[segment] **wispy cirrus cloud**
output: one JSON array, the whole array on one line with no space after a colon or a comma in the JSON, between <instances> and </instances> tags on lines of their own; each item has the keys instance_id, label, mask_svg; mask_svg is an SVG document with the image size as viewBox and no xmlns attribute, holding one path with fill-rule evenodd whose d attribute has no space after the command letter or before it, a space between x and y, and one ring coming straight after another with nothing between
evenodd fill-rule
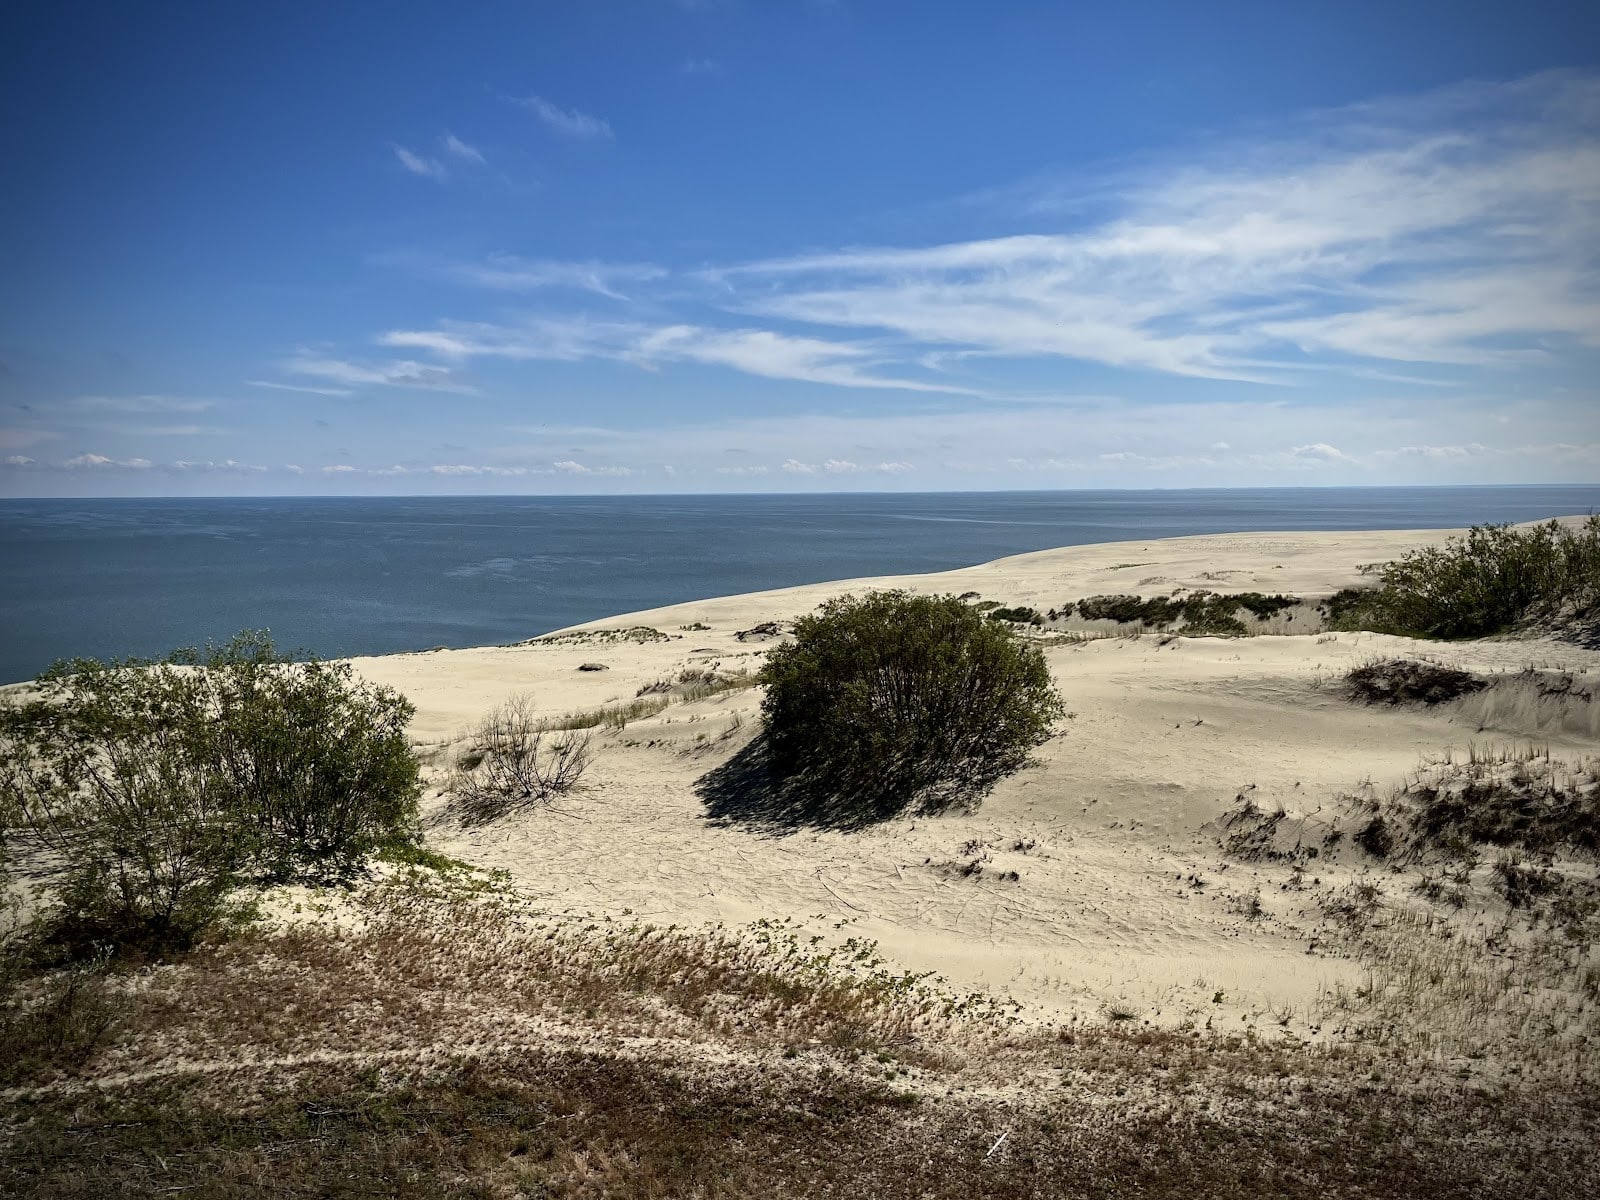
<instances>
[{"instance_id":1,"label":"wispy cirrus cloud","mask_svg":"<svg viewBox=\"0 0 1600 1200\"><path fill-rule=\"evenodd\" d=\"M393 348L425 350L452 360L493 357L515 360L581 361L587 359L612 359L650 368L673 362L691 362L728 367L765 378L814 382L846 387L972 395L972 390L951 384L884 375L875 370L885 359L873 347L780 333L763 329L716 329L687 324L651 325L640 322L533 318L516 325L446 321L433 330L393 330L379 336L379 344Z\"/></svg>"},{"instance_id":2,"label":"wispy cirrus cloud","mask_svg":"<svg viewBox=\"0 0 1600 1200\"><path fill-rule=\"evenodd\" d=\"M1088 364L1150 375L1284 385L1450 387L1466 368L1517 372L1590 361L1600 346L1600 74L1553 72L1510 83L1477 84L1307 116L1264 136L1196 147L1185 157L1079 184L1095 198L1090 220L1067 192L1038 184L985 202L1037 227L1029 232L926 245L841 248L670 273L655 264L553 261L508 255L422 265L433 274L488 291L542 293L537 311L488 321L443 320L435 328L390 330L378 340L457 361L481 355L516 360L618 359L653 368L678 361L720 366L755 376L837 386L996 396L1017 393L999 382L1010 362L1028 362L1033 373ZM575 313L554 292L582 291L626 305L608 322Z\"/></svg>"},{"instance_id":3,"label":"wispy cirrus cloud","mask_svg":"<svg viewBox=\"0 0 1600 1200\"><path fill-rule=\"evenodd\" d=\"M483 153L476 147L461 140L451 133L447 133L442 140L442 145L446 153L460 161L479 166L487 166L487 160Z\"/></svg>"},{"instance_id":4,"label":"wispy cirrus cloud","mask_svg":"<svg viewBox=\"0 0 1600 1200\"><path fill-rule=\"evenodd\" d=\"M734 310L796 322L897 335L926 348L974 356L1064 358L1195 377L1290 382L1321 360L1364 371L1386 362L1509 367L1551 361L1567 347L1600 348L1600 77L1559 71L1506 85L1473 85L1417 98L1318 114L1291 138L1212 149L1196 163L1173 163L1120 182L1105 218L1081 227L920 247L854 248L714 268L704 273ZM1036 206L1033 220L1048 225L1054 204Z\"/></svg>"},{"instance_id":5,"label":"wispy cirrus cloud","mask_svg":"<svg viewBox=\"0 0 1600 1200\"><path fill-rule=\"evenodd\" d=\"M399 144L392 144L391 148L396 158L403 168L412 174L442 183L449 178L449 173L444 164L437 159L429 157Z\"/></svg>"},{"instance_id":6,"label":"wispy cirrus cloud","mask_svg":"<svg viewBox=\"0 0 1600 1200\"><path fill-rule=\"evenodd\" d=\"M441 279L466 286L505 292L532 292L563 289L593 293L621 301L629 298L623 289L665 278L669 274L664 267L646 263L530 259L508 254L492 254L476 260L451 259L410 254L389 254L375 257L377 263L409 268L427 277Z\"/></svg>"},{"instance_id":7,"label":"wispy cirrus cloud","mask_svg":"<svg viewBox=\"0 0 1600 1200\"><path fill-rule=\"evenodd\" d=\"M471 393L476 389L461 380L451 367L406 360L377 363L360 363L303 351L283 361L280 367L290 374L322 379L341 385L369 385L462 393Z\"/></svg>"},{"instance_id":8,"label":"wispy cirrus cloud","mask_svg":"<svg viewBox=\"0 0 1600 1200\"><path fill-rule=\"evenodd\" d=\"M77 397L71 402L73 407L86 411L125 414L195 414L211 411L217 404L211 399L155 394L133 395L85 395Z\"/></svg>"},{"instance_id":9,"label":"wispy cirrus cloud","mask_svg":"<svg viewBox=\"0 0 1600 1200\"><path fill-rule=\"evenodd\" d=\"M346 388L291 384L281 382L260 380L246 380L247 385L252 387L297 393L338 397L345 397L353 394L352 389Z\"/></svg>"},{"instance_id":10,"label":"wispy cirrus cloud","mask_svg":"<svg viewBox=\"0 0 1600 1200\"><path fill-rule=\"evenodd\" d=\"M536 94L521 97L505 96L509 102L532 113L550 130L565 137L584 140L609 140L615 136L607 120L575 109L565 109Z\"/></svg>"}]
</instances>

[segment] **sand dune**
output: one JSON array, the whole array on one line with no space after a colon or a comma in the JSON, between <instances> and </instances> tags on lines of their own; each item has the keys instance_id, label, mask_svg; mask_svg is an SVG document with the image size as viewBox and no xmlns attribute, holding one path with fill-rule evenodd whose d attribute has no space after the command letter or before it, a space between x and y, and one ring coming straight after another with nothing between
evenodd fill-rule
<instances>
[{"instance_id":1,"label":"sand dune","mask_svg":"<svg viewBox=\"0 0 1600 1200\"><path fill-rule=\"evenodd\" d=\"M1560 755L1600 750L1592 724L1528 705L1387 709L1351 705L1335 685L1347 669L1372 657L1421 654L1488 674L1541 666L1600 676L1600 653L1540 639L1446 645L1315 630L1269 636L1045 638L1044 649L1071 714L1031 768L1001 783L974 814L897 820L865 832L784 831L707 810L702 781L746 746L758 726L759 691L747 687L668 707L618 729L596 729L596 756L580 790L557 805L468 831L440 818L429 839L441 851L506 872L554 909L640 915L663 925L792 917L831 937L846 933L875 938L892 961L1019 1000L1032 1018L1116 1010L1157 1022L1232 1022L1316 1035L1320 998L1356 983L1357 963L1329 948L1321 901L1339 888L1383 873L1347 842L1293 868L1223 854L1226 820L1246 803L1286 813L1276 836L1303 828L1307 845L1351 821L1349 795L1394 788L1428 756L1536 738ZM747 632L806 612L831 595L882 587L962 594L1041 608L1102 593L1164 594L1180 587L1322 596L1360 581L1359 568L1456 531L1231 534L1063 548L936 574L842 581L700 601L615 617L513 646L356 659L358 670L409 695L418 707L413 737L428 746L442 775L454 739L508 696L531 692L540 714L559 715L632 700L642 687L688 670L753 671L774 639Z\"/></svg>"}]
</instances>

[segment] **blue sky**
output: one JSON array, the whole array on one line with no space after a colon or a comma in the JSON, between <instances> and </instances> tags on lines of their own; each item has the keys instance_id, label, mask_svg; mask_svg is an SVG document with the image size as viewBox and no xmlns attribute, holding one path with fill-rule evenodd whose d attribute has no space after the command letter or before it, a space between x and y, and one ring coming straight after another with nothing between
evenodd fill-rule
<instances>
[{"instance_id":1,"label":"blue sky","mask_svg":"<svg viewBox=\"0 0 1600 1200\"><path fill-rule=\"evenodd\" d=\"M752 491L1600 481L1600 22L1573 3L896 3L889 0L481 0L465 3L60 5L22 1L0 18L0 155L0 495Z\"/></svg>"}]
</instances>

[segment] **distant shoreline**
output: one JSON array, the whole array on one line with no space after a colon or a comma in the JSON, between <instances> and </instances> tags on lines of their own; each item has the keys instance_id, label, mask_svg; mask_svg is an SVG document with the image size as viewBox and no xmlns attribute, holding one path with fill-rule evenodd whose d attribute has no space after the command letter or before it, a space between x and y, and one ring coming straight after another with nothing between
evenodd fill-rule
<instances>
[{"instance_id":1,"label":"distant shoreline","mask_svg":"<svg viewBox=\"0 0 1600 1200\"><path fill-rule=\"evenodd\" d=\"M161 657L181 646L226 640L241 629L270 629L279 647L334 657L506 643L618 614L718 596L806 585L816 581L944 571L1051 548L1257 529L1439 529L1600 509L1600 487L1490 487L769 495L532 498L36 501L0 503L0 557L9 567L0 589L0 679L30 678L58 657Z\"/></svg>"}]
</instances>

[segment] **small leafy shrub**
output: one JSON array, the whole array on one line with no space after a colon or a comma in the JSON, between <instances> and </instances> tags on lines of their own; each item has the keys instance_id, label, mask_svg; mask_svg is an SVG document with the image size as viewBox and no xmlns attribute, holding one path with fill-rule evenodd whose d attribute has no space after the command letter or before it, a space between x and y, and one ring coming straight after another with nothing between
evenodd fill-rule
<instances>
[{"instance_id":1,"label":"small leafy shrub","mask_svg":"<svg viewBox=\"0 0 1600 1200\"><path fill-rule=\"evenodd\" d=\"M841 799L842 806L863 820L884 819L917 803L931 811L974 796L1025 764L1032 749L1048 739L1063 707L1041 652L1022 643L1005 624L989 620L954 596L930 597L894 591L835 598L796 623L794 639L771 652L759 678L767 690L762 706L771 761L781 774L803 779L809 789Z\"/></svg>"},{"instance_id":2,"label":"small leafy shrub","mask_svg":"<svg viewBox=\"0 0 1600 1200\"><path fill-rule=\"evenodd\" d=\"M1553 521L1522 530L1504 525L1474 526L1464 538L1450 538L1444 545L1413 550L1396 560L1362 567L1365 573L1376 576L1379 585L1364 592L1340 593L1328 610L1334 627L1445 639L1485 637L1537 622L1587 621L1600 613L1600 516L1592 516L1576 530Z\"/></svg>"},{"instance_id":3,"label":"small leafy shrub","mask_svg":"<svg viewBox=\"0 0 1600 1200\"><path fill-rule=\"evenodd\" d=\"M257 839L256 868L277 879L344 876L385 842L411 838L420 788L418 764L404 732L415 708L394 690L357 680L348 662L294 662L276 653L266 635L245 634L204 656L187 656L203 679L207 705L217 713L215 732L223 770L244 827Z\"/></svg>"},{"instance_id":4,"label":"small leafy shrub","mask_svg":"<svg viewBox=\"0 0 1600 1200\"><path fill-rule=\"evenodd\" d=\"M577 786L590 760L590 736L573 730L558 737L548 737L544 726L535 718L530 698L519 694L488 715L471 735L466 749L459 755L448 788L453 798L452 808L465 824L481 824L521 810L545 804Z\"/></svg>"},{"instance_id":5,"label":"small leafy shrub","mask_svg":"<svg viewBox=\"0 0 1600 1200\"><path fill-rule=\"evenodd\" d=\"M1371 705L1391 705L1419 704L1433 706L1478 692L1489 686L1489 681L1472 673L1434 663L1404 659L1392 659L1359 665L1348 672L1345 678L1347 695L1354 701Z\"/></svg>"},{"instance_id":6,"label":"small leafy shrub","mask_svg":"<svg viewBox=\"0 0 1600 1200\"><path fill-rule=\"evenodd\" d=\"M1000 607L990 610L987 615L989 619L1027 625L1040 626L1044 625L1044 618L1033 607L1023 606L1014 607Z\"/></svg>"},{"instance_id":7,"label":"small leafy shrub","mask_svg":"<svg viewBox=\"0 0 1600 1200\"><path fill-rule=\"evenodd\" d=\"M1141 598L1133 595L1105 595L1089 597L1056 610L1063 618L1074 613L1086 620L1110 620L1122 624L1167 627L1181 622L1181 632L1197 635L1239 636L1249 632L1238 613L1244 611L1258 620L1264 620L1299 603L1296 597L1255 592L1226 595L1201 590L1182 596Z\"/></svg>"},{"instance_id":8,"label":"small leafy shrub","mask_svg":"<svg viewBox=\"0 0 1600 1200\"><path fill-rule=\"evenodd\" d=\"M64 866L46 890L56 906L56 938L75 956L100 945L159 953L184 949L204 934L245 915L231 894L248 879L320 878L347 873L380 844L414 835L419 770L403 730L412 706L390 690L354 681L348 664L296 663L278 655L264 634L245 634L205 654L184 651L163 662L78 660L57 665L40 677L34 700L0 706L0 803L14 812L23 832L53 853Z\"/></svg>"}]
</instances>

